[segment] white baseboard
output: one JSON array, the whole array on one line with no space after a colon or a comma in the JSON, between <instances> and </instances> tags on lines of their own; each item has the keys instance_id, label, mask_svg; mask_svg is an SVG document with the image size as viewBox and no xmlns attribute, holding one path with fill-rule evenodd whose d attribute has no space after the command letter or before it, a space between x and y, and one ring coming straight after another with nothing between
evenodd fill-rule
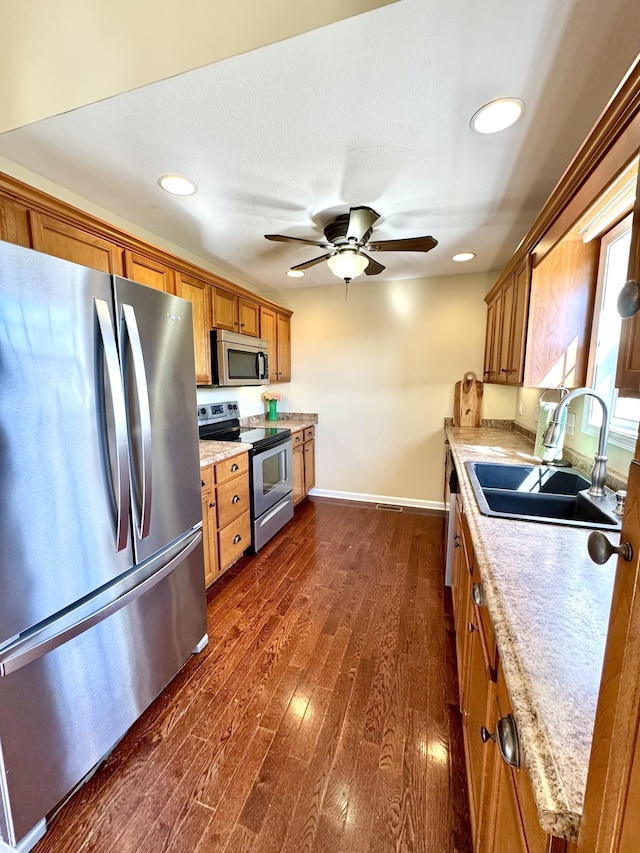
<instances>
[{"instance_id":1,"label":"white baseboard","mask_svg":"<svg viewBox=\"0 0 640 853\"><path fill-rule=\"evenodd\" d=\"M413 499L394 496L376 495L361 493L354 493L313 488L309 493L310 496L324 497L339 500L347 500L396 506L401 506L439 511L445 511L445 506L443 501L430 501Z\"/></svg>"}]
</instances>

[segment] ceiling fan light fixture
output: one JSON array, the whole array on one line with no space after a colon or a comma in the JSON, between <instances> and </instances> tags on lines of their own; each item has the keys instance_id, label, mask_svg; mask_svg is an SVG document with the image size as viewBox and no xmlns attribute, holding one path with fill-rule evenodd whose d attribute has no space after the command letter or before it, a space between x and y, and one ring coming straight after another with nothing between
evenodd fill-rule
<instances>
[{"instance_id":1,"label":"ceiling fan light fixture","mask_svg":"<svg viewBox=\"0 0 640 853\"><path fill-rule=\"evenodd\" d=\"M477 256L472 252L462 252L456 254L451 258L455 262L461 263L470 261Z\"/></svg>"},{"instance_id":2,"label":"ceiling fan light fixture","mask_svg":"<svg viewBox=\"0 0 640 853\"><path fill-rule=\"evenodd\" d=\"M187 196L195 194L198 188L194 182L183 176L172 174L161 176L158 180L159 186L168 193L181 196Z\"/></svg>"},{"instance_id":3,"label":"ceiling fan light fixture","mask_svg":"<svg viewBox=\"0 0 640 853\"><path fill-rule=\"evenodd\" d=\"M343 249L330 257L327 261L330 271L337 277L343 280L351 280L357 277L363 273L369 264L369 260L357 251L350 249Z\"/></svg>"},{"instance_id":4,"label":"ceiling fan light fixture","mask_svg":"<svg viewBox=\"0 0 640 853\"><path fill-rule=\"evenodd\" d=\"M517 98L510 97L497 99L486 104L474 113L470 122L471 129L480 134L489 134L499 132L513 125L522 115L525 105L523 101Z\"/></svg>"},{"instance_id":5,"label":"ceiling fan light fixture","mask_svg":"<svg viewBox=\"0 0 640 853\"><path fill-rule=\"evenodd\" d=\"M295 278L303 277L304 275L304 271L302 270L289 269L286 274L290 277Z\"/></svg>"}]
</instances>

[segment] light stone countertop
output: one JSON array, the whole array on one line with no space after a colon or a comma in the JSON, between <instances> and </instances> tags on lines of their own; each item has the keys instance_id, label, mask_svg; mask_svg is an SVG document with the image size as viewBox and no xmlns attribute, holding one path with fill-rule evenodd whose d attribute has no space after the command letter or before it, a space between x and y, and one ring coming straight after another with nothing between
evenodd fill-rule
<instances>
[{"instance_id":1,"label":"light stone countertop","mask_svg":"<svg viewBox=\"0 0 640 853\"><path fill-rule=\"evenodd\" d=\"M601 567L592 563L587 552L589 529L484 516L480 512L463 463L469 461L539 463L532 455L533 443L513 429L445 427L452 450L487 605L495 631L505 678L518 728L522 754L531 779L540 821L544 831L576 841L581 817L616 565L613 559ZM607 537L617 545L620 534L607 531Z\"/></svg>"},{"instance_id":2,"label":"light stone countertop","mask_svg":"<svg viewBox=\"0 0 640 853\"><path fill-rule=\"evenodd\" d=\"M318 421L318 414L306 413L278 413L278 419L274 422L263 416L252 416L240 419L241 427L288 428L293 432L317 425ZM200 464L201 468L235 456L252 449L252 444L244 442L218 441L199 441Z\"/></svg>"}]
</instances>

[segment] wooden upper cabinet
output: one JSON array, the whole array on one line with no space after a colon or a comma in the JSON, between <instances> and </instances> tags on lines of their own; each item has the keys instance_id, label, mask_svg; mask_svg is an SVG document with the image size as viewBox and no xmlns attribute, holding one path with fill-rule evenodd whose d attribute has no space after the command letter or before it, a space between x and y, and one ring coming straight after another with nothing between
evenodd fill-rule
<instances>
[{"instance_id":1,"label":"wooden upper cabinet","mask_svg":"<svg viewBox=\"0 0 640 853\"><path fill-rule=\"evenodd\" d=\"M276 312L268 308L260 307L260 320L261 338L267 340L269 349L269 378L270 382L274 382L278 381L277 370L278 361L277 352L277 321Z\"/></svg>"},{"instance_id":2,"label":"wooden upper cabinet","mask_svg":"<svg viewBox=\"0 0 640 853\"><path fill-rule=\"evenodd\" d=\"M521 385L523 380L525 331L526 327L531 273L530 260L528 255L489 296L488 302L484 370L484 381L512 385Z\"/></svg>"},{"instance_id":3,"label":"wooden upper cabinet","mask_svg":"<svg viewBox=\"0 0 640 853\"><path fill-rule=\"evenodd\" d=\"M169 293L173 294L175 290L175 284L174 271L156 259L125 249L125 276L130 279L146 286Z\"/></svg>"},{"instance_id":4,"label":"wooden upper cabinet","mask_svg":"<svg viewBox=\"0 0 640 853\"><path fill-rule=\"evenodd\" d=\"M260 337L260 305L237 295L215 286L213 300L213 324L215 328L233 331L255 337Z\"/></svg>"},{"instance_id":5,"label":"wooden upper cabinet","mask_svg":"<svg viewBox=\"0 0 640 853\"><path fill-rule=\"evenodd\" d=\"M621 396L640 397L640 311L633 316L622 321L622 325L616 377L616 385ZM634 280L640 283L640 173L639 173L634 207L630 253L627 275L627 280Z\"/></svg>"},{"instance_id":6,"label":"wooden upper cabinet","mask_svg":"<svg viewBox=\"0 0 640 853\"><path fill-rule=\"evenodd\" d=\"M182 273L176 273L175 280L176 295L192 302L196 380L196 384L212 385L211 351L210 346L211 314L211 286L207 283Z\"/></svg>"},{"instance_id":7,"label":"wooden upper cabinet","mask_svg":"<svg viewBox=\"0 0 640 853\"><path fill-rule=\"evenodd\" d=\"M278 313L276 318L277 332L277 354L278 358L277 371L278 381L287 382L291 380L291 353L290 330L290 317L282 314Z\"/></svg>"},{"instance_id":8,"label":"wooden upper cabinet","mask_svg":"<svg viewBox=\"0 0 640 853\"><path fill-rule=\"evenodd\" d=\"M239 330L238 307L238 296L214 286L213 291L213 325L215 328L238 332Z\"/></svg>"},{"instance_id":9,"label":"wooden upper cabinet","mask_svg":"<svg viewBox=\"0 0 640 853\"><path fill-rule=\"evenodd\" d=\"M239 321L239 329L240 333L256 337L260 337L260 306L256 303L243 299L238 299L239 307L238 311Z\"/></svg>"},{"instance_id":10,"label":"wooden upper cabinet","mask_svg":"<svg viewBox=\"0 0 640 853\"><path fill-rule=\"evenodd\" d=\"M578 387L585 384L597 277L599 246L596 240L585 243L580 239L573 237L560 241L533 270L532 276L524 376L524 385L528 387Z\"/></svg>"},{"instance_id":11,"label":"wooden upper cabinet","mask_svg":"<svg viewBox=\"0 0 640 853\"><path fill-rule=\"evenodd\" d=\"M36 211L29 211L29 220L32 238L32 246L35 250L95 269L114 274L123 274L122 256L122 249L105 239L77 227Z\"/></svg>"}]
</instances>

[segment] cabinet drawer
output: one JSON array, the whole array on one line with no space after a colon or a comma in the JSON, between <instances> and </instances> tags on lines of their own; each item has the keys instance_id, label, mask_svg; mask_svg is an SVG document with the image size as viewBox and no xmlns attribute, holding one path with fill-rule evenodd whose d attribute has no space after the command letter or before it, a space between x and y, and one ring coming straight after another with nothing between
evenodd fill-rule
<instances>
[{"instance_id":1,"label":"cabinet drawer","mask_svg":"<svg viewBox=\"0 0 640 853\"><path fill-rule=\"evenodd\" d=\"M249 484L247 474L236 477L221 485L216 487L216 495L218 526L220 528L224 527L232 521L249 510Z\"/></svg>"},{"instance_id":2,"label":"cabinet drawer","mask_svg":"<svg viewBox=\"0 0 640 853\"><path fill-rule=\"evenodd\" d=\"M210 465L201 469L201 484L203 497L210 494L213 486L214 472L214 465Z\"/></svg>"},{"instance_id":3,"label":"cabinet drawer","mask_svg":"<svg viewBox=\"0 0 640 853\"><path fill-rule=\"evenodd\" d=\"M299 431L292 433L292 442L294 447L303 443L304 439L304 430L299 430Z\"/></svg>"},{"instance_id":4,"label":"cabinet drawer","mask_svg":"<svg viewBox=\"0 0 640 853\"><path fill-rule=\"evenodd\" d=\"M248 471L248 453L243 453L215 464L215 481L216 485L223 483L239 475Z\"/></svg>"},{"instance_id":5,"label":"cabinet drawer","mask_svg":"<svg viewBox=\"0 0 640 853\"><path fill-rule=\"evenodd\" d=\"M236 561L251 544L250 523L250 519L249 512L246 513L219 531L218 536L219 549L220 571L223 571Z\"/></svg>"},{"instance_id":6,"label":"cabinet drawer","mask_svg":"<svg viewBox=\"0 0 640 853\"><path fill-rule=\"evenodd\" d=\"M315 438L315 427L311 426L313 427L306 428L304 431L304 440L305 442Z\"/></svg>"}]
</instances>

